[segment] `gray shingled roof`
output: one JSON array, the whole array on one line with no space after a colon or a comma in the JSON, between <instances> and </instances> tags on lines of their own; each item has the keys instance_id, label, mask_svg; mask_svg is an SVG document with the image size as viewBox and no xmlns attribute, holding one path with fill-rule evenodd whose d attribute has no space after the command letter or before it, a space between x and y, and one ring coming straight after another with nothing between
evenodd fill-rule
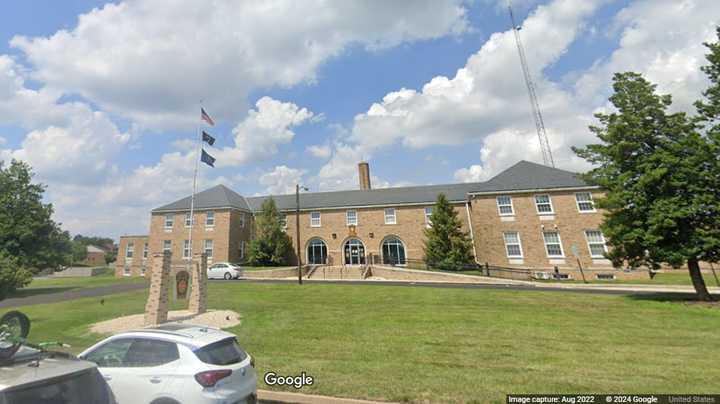
<instances>
[{"instance_id":1,"label":"gray shingled roof","mask_svg":"<svg viewBox=\"0 0 720 404\"><path fill-rule=\"evenodd\" d=\"M575 173L525 161L521 161L485 182L436 185L376 189L305 193L301 194L301 208L306 209L314 209L340 207L355 207L379 205L429 204L435 201L439 193L444 193L450 201L465 201L468 193L500 192L542 189L569 188L589 186ZM196 209L203 209L229 207L246 210L259 211L262 203L271 196L263 196L246 198L221 185L219 185L196 194ZM295 210L295 194L272 196L280 210ZM154 212L161 211L188 210L190 205L190 196L153 210Z\"/></svg>"},{"instance_id":2,"label":"gray shingled roof","mask_svg":"<svg viewBox=\"0 0 720 404\"><path fill-rule=\"evenodd\" d=\"M233 208L250 211L250 207L244 197L223 185L218 185L200 192L195 195L195 209L228 208ZM189 210L191 202L191 197L189 196L152 210L153 212L166 211Z\"/></svg>"},{"instance_id":3,"label":"gray shingled roof","mask_svg":"<svg viewBox=\"0 0 720 404\"><path fill-rule=\"evenodd\" d=\"M581 187L589 186L588 184L580 178L579 174L522 160L483 183L471 192L483 193L484 192L496 192L524 190Z\"/></svg>"}]
</instances>

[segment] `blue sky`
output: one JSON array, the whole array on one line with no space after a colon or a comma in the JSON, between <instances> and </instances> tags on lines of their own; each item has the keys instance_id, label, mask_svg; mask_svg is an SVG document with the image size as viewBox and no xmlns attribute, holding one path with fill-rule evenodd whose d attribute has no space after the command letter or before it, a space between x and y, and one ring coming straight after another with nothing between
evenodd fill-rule
<instances>
[{"instance_id":1,"label":"blue sky","mask_svg":"<svg viewBox=\"0 0 720 404\"><path fill-rule=\"evenodd\" d=\"M320 1L301 3L278 0L271 11L260 3L219 2L209 9L183 0L120 2L35 0L9 3L0 17L0 96L0 159L18 158L32 163L39 179L48 185L47 199L55 205L58 219L74 233L109 235L146 232L149 209L189 194L195 150L192 145L198 129L197 109L200 99L219 125L208 129L219 141L207 150L218 158L218 168L201 168L200 189L222 182L245 195L288 192L299 181L314 190L354 189L357 183L355 164L368 158L376 187L485 180L520 159L541 160L507 11L500 0L364 2L348 5ZM593 0L515 1L514 8L537 87L558 167L579 171L588 168L568 148L594 141L585 127L592 122L592 112L605 108L612 71L639 70L675 96L677 109L687 109L705 83L697 68L702 64L702 40L713 40L713 27L720 19L720 5L711 0Z\"/></svg>"}]
</instances>

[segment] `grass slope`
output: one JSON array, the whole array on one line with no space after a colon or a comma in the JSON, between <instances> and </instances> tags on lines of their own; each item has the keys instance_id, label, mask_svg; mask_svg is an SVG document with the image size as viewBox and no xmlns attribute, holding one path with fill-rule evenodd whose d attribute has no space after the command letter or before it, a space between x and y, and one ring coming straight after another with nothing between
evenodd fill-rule
<instances>
[{"instance_id":1,"label":"grass slope","mask_svg":"<svg viewBox=\"0 0 720 404\"><path fill-rule=\"evenodd\" d=\"M371 399L418 402L504 402L506 393L642 392L663 393L717 393L720 370L716 362L720 345L720 311L716 308L619 296L582 295L573 293L448 289L377 286L305 284L301 288L294 284L211 283L209 307L235 310L243 314L243 324L230 330L238 334L241 344L256 357L260 376L271 370L283 375L296 375L303 371L316 378L316 384L301 392ZM85 299L50 305L36 305L22 308L33 320L32 340L60 340L73 344L76 352L97 341L101 336L86 333L88 323L143 311L145 294L140 292L106 297L104 306L95 299Z\"/></svg>"}]
</instances>

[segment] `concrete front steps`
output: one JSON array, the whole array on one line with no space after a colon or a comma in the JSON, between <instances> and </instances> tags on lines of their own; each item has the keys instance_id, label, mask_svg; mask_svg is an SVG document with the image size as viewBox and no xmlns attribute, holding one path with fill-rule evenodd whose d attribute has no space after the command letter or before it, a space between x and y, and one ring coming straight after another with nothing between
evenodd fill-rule
<instances>
[{"instance_id":1,"label":"concrete front steps","mask_svg":"<svg viewBox=\"0 0 720 404\"><path fill-rule=\"evenodd\" d=\"M364 279L363 275L366 270L366 266L328 266L322 265L320 266L312 267L308 272L306 279L315 280L360 280Z\"/></svg>"}]
</instances>

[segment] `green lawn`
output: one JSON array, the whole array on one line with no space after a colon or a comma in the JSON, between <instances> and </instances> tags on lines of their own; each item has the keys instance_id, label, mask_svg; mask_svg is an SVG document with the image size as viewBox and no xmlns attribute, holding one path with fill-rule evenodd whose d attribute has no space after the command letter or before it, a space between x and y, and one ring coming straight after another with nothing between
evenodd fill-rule
<instances>
[{"instance_id":1,"label":"green lawn","mask_svg":"<svg viewBox=\"0 0 720 404\"><path fill-rule=\"evenodd\" d=\"M91 277L75 277L53 278L39 278L35 279L27 286L12 293L9 297L23 297L40 294L63 292L72 290L107 286L120 283L140 283L147 282L143 277L128 277L116 278L113 272L107 271L103 274Z\"/></svg>"},{"instance_id":2,"label":"green lawn","mask_svg":"<svg viewBox=\"0 0 720 404\"><path fill-rule=\"evenodd\" d=\"M284 375L295 375L303 371L316 378L316 384L301 392L371 399L416 402L449 402L504 403L506 393L574 393L578 392L613 393L718 393L720 376L717 358L720 353L720 308L654 299L553 292L448 289L413 287L313 284L298 285L228 282L210 284L210 308L234 309L244 315L242 324L230 330L238 335L242 345L255 356L260 374L272 370ZM32 339L36 341L59 339L73 345L76 352L101 338L87 333L87 325L93 322L143 311L145 292L107 296L102 306L97 298L21 308L33 319Z\"/></svg>"},{"instance_id":3,"label":"green lawn","mask_svg":"<svg viewBox=\"0 0 720 404\"><path fill-rule=\"evenodd\" d=\"M623 280L619 279L615 280L602 280L590 279L591 276L595 276L591 273L586 273L589 283L594 284L632 284L655 285L676 285L691 286L692 284L688 271L677 271L675 272L665 272L656 274L653 279L643 279ZM716 287L720 286L716 280L712 273L703 273L703 277L708 287ZM563 283L583 283L582 278L564 281L559 281ZM559 282L556 280L545 280L539 282L549 282L554 283ZM718 277L720 277L720 271L718 271Z\"/></svg>"}]
</instances>

